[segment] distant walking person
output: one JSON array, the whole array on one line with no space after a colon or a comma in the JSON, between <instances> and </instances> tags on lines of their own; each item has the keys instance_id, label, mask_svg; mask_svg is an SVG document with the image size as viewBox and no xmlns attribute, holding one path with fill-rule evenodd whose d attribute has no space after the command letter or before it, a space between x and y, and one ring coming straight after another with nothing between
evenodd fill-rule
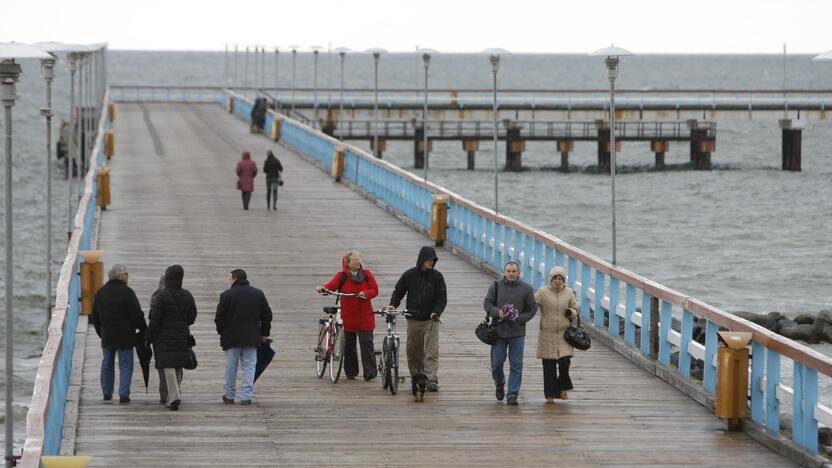
<instances>
[{"instance_id":1,"label":"distant walking person","mask_svg":"<svg viewBox=\"0 0 832 468\"><path fill-rule=\"evenodd\" d=\"M282 176L283 167L279 159L276 158L271 150L268 150L266 159L263 165L263 171L266 175L267 181L267 210L270 209L276 210L276 206L278 198L278 188L282 183L281 175Z\"/></svg>"},{"instance_id":2,"label":"distant walking person","mask_svg":"<svg viewBox=\"0 0 832 468\"><path fill-rule=\"evenodd\" d=\"M403 297L407 296L406 307L412 314L407 320L407 346L406 350L409 369L411 377L421 373L428 378L427 390L434 392L439 390L438 380L439 354L439 318L445 309L447 301L446 285L442 274L434 268L438 259L434 247L424 246L420 250L415 267L409 269L402 274L395 286L388 308L393 309L399 306Z\"/></svg>"},{"instance_id":3,"label":"distant walking person","mask_svg":"<svg viewBox=\"0 0 832 468\"><path fill-rule=\"evenodd\" d=\"M150 321L148 328L147 339L153 346L156 368L164 371L167 390L167 407L172 410L178 410L181 402L180 388L182 377L182 369L189 365L191 341L189 328L195 321L197 314L195 302L191 293L182 287L185 269L179 265L172 265L165 270L164 289L156 292L151 300Z\"/></svg>"},{"instance_id":4,"label":"distant walking person","mask_svg":"<svg viewBox=\"0 0 832 468\"><path fill-rule=\"evenodd\" d=\"M344 330L344 371L348 379L354 379L358 374L359 369L356 345L356 337L360 343L363 378L368 381L373 379L377 376L377 372L373 340L373 333L375 326L375 317L371 300L378 295L378 287L373 275L369 270L363 268L359 251L351 250L342 257L342 271L338 273L327 283L315 289L320 293L325 289L331 291L339 291L345 294L355 294L355 296L346 296L341 298L341 307Z\"/></svg>"},{"instance_id":5,"label":"distant walking person","mask_svg":"<svg viewBox=\"0 0 832 468\"><path fill-rule=\"evenodd\" d=\"M575 298L573 290L565 286L567 277L566 272L562 267L554 266L549 273L549 284L540 288L536 293L535 298L539 305L540 325L540 330L538 338L537 357L542 360L544 379L544 394L548 403L554 403L554 398L568 399L567 391L574 389L569 374L571 357L574 356L574 349L564 338L564 332L571 322L576 320L580 307Z\"/></svg>"},{"instance_id":6,"label":"distant walking person","mask_svg":"<svg viewBox=\"0 0 832 468\"><path fill-rule=\"evenodd\" d=\"M136 344L136 331L144 333L147 326L139 301L133 290L127 284L129 275L126 267L122 264L114 264L109 271L109 281L96 292L92 313L92 321L97 334L101 339L101 345L103 353L100 376L100 382L104 400L111 400L113 395L115 374L114 370L116 355L118 355L119 372L119 403L130 403L130 388L132 379L134 354L133 349Z\"/></svg>"},{"instance_id":7,"label":"distant walking person","mask_svg":"<svg viewBox=\"0 0 832 468\"><path fill-rule=\"evenodd\" d=\"M257 356L257 348L270 334L272 315L267 299L261 290L250 285L245 271L241 269L232 270L229 278L230 288L221 293L215 316L216 329L220 337L220 343L226 357L224 393L222 399L224 403L233 404L235 396L238 362L242 364L242 376L240 398L240 405L251 405L254 394L253 389Z\"/></svg>"},{"instance_id":8,"label":"distant walking person","mask_svg":"<svg viewBox=\"0 0 832 468\"><path fill-rule=\"evenodd\" d=\"M257 167L255 162L251 160L250 152L246 151L242 153L241 160L237 163L235 171L238 177L237 185L237 189L241 191L244 210L248 210L249 204L254 187L254 179L257 174Z\"/></svg>"},{"instance_id":9,"label":"distant walking person","mask_svg":"<svg viewBox=\"0 0 832 468\"><path fill-rule=\"evenodd\" d=\"M491 318L496 321L497 341L491 348L491 365L492 375L496 388L495 395L498 401L502 401L507 395L507 405L517 405L519 392L522 380L523 358L527 322L533 318L538 307L534 297L533 287L520 279L519 267L516 262L510 261L504 265L504 277L491 284L484 300L484 308ZM510 373L508 383L508 394L505 393L505 379L503 367L507 356L510 364Z\"/></svg>"}]
</instances>

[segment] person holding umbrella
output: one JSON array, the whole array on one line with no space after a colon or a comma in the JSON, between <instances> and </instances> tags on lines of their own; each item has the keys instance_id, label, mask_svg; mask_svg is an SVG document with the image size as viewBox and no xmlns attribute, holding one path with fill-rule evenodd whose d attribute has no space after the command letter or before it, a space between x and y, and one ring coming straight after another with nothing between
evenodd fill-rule
<instances>
[{"instance_id":1,"label":"person holding umbrella","mask_svg":"<svg viewBox=\"0 0 832 468\"><path fill-rule=\"evenodd\" d=\"M224 393L222 399L225 404L234 404L238 363L242 364L243 371L240 392L240 405L248 405L252 403L258 346L267 340L271 330L272 313L265 295L261 290L250 285L245 270L236 269L231 272L229 279L230 287L220 295L215 317L216 330L220 336L220 343L226 355L226 363Z\"/></svg>"},{"instance_id":2,"label":"person holding umbrella","mask_svg":"<svg viewBox=\"0 0 832 468\"><path fill-rule=\"evenodd\" d=\"M136 293L127 284L129 276L126 266L122 264L114 264L108 272L109 281L96 291L92 314L92 321L97 334L101 339L103 354L100 377L100 382L104 400L111 400L113 395L115 375L114 367L117 354L120 373L119 390L119 403L130 403L130 388L133 370L133 348L136 343L136 330L142 335L148 327Z\"/></svg>"}]
</instances>

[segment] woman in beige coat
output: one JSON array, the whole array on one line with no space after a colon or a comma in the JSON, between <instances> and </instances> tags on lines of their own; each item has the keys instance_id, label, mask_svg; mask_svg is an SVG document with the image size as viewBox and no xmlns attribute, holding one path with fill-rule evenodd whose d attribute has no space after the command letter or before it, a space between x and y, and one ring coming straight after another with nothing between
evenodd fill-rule
<instances>
[{"instance_id":1,"label":"woman in beige coat","mask_svg":"<svg viewBox=\"0 0 832 468\"><path fill-rule=\"evenodd\" d=\"M555 398L568 399L567 391L573 389L573 385L569 376L569 369L571 358L574 354L574 348L564 340L564 332L571 322L577 319L580 307L575 298L573 290L565 286L567 276L565 271L562 267L556 266L550 270L548 285L540 288L535 294L535 298L539 305L540 329L538 340L537 357L542 360L544 376L544 393L548 403L553 403Z\"/></svg>"}]
</instances>

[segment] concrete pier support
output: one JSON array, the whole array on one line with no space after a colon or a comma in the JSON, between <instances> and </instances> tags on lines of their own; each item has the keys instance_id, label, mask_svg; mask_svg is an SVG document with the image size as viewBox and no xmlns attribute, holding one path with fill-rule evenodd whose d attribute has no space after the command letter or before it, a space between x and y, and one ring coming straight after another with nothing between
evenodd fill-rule
<instances>
[{"instance_id":1,"label":"concrete pier support","mask_svg":"<svg viewBox=\"0 0 832 468\"><path fill-rule=\"evenodd\" d=\"M330 136L334 136L337 125L333 112L330 108L327 112L325 117L321 123L320 122L322 132Z\"/></svg>"},{"instance_id":2,"label":"concrete pier support","mask_svg":"<svg viewBox=\"0 0 832 468\"><path fill-rule=\"evenodd\" d=\"M659 170L663 170L665 167L665 154L669 147L669 142L665 140L652 140L651 143L651 149L655 154L655 169Z\"/></svg>"},{"instance_id":3,"label":"concrete pier support","mask_svg":"<svg viewBox=\"0 0 832 468\"><path fill-rule=\"evenodd\" d=\"M569 164L568 160L570 151L571 153L574 149L574 142L570 140L558 140L557 143L558 152L559 152L561 156L560 172L569 172Z\"/></svg>"},{"instance_id":4,"label":"concrete pier support","mask_svg":"<svg viewBox=\"0 0 832 468\"><path fill-rule=\"evenodd\" d=\"M467 153L467 170L475 170L475 154L479 149L479 140L468 140L463 140L463 148Z\"/></svg>"},{"instance_id":5,"label":"concrete pier support","mask_svg":"<svg viewBox=\"0 0 832 468\"><path fill-rule=\"evenodd\" d=\"M609 122L604 120L596 120L597 133L598 137L598 166L599 172L603 172L610 173L611 162L611 150L610 139ZM617 139L616 142L616 150L617 154L620 154L621 146L621 141Z\"/></svg>"},{"instance_id":6,"label":"concrete pier support","mask_svg":"<svg viewBox=\"0 0 832 468\"><path fill-rule=\"evenodd\" d=\"M424 168L425 159L424 142L424 128L420 126L415 128L414 139L414 167L419 169ZM432 151L433 143L430 139L428 142L428 152Z\"/></svg>"},{"instance_id":7,"label":"concrete pier support","mask_svg":"<svg viewBox=\"0 0 832 468\"><path fill-rule=\"evenodd\" d=\"M375 156L375 157L379 159L383 159L383 153L386 149L386 141L378 137L378 148L375 148L373 139L370 140L370 144L371 150Z\"/></svg>"},{"instance_id":8,"label":"concrete pier support","mask_svg":"<svg viewBox=\"0 0 832 468\"><path fill-rule=\"evenodd\" d=\"M802 147L802 130L804 126L803 120L781 119L779 123L782 133L782 170L787 171L801 171Z\"/></svg>"},{"instance_id":9,"label":"concrete pier support","mask_svg":"<svg viewBox=\"0 0 832 468\"><path fill-rule=\"evenodd\" d=\"M695 120L691 120L687 122L690 130L690 160L696 169L711 169L711 154L715 149L715 140L708 136L709 123Z\"/></svg>"},{"instance_id":10,"label":"concrete pier support","mask_svg":"<svg viewBox=\"0 0 832 468\"><path fill-rule=\"evenodd\" d=\"M522 170L522 153L525 149L525 141L520 138L521 127L510 124L507 128L506 157L505 170L516 172Z\"/></svg>"}]
</instances>

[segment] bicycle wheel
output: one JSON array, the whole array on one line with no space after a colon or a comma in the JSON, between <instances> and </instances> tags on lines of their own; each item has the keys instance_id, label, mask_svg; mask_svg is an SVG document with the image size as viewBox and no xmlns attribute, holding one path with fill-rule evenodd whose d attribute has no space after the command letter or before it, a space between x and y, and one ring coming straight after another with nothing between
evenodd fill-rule
<instances>
[{"instance_id":1,"label":"bicycle wheel","mask_svg":"<svg viewBox=\"0 0 832 468\"><path fill-rule=\"evenodd\" d=\"M327 350L329 339L329 328L326 323L322 323L320 327L317 342L315 359L316 369L316 374L320 379L324 375L327 363Z\"/></svg>"},{"instance_id":2,"label":"bicycle wheel","mask_svg":"<svg viewBox=\"0 0 832 468\"><path fill-rule=\"evenodd\" d=\"M332 383L337 383L343 368L344 337L344 333L340 326L335 325L334 336L332 340L332 347L330 355L330 376Z\"/></svg>"},{"instance_id":3,"label":"bicycle wheel","mask_svg":"<svg viewBox=\"0 0 832 468\"><path fill-rule=\"evenodd\" d=\"M380 362L379 369L382 375L381 381L383 389L387 389L390 384L390 377L388 355L389 342L387 337L385 337L383 342L382 351L380 357Z\"/></svg>"},{"instance_id":4,"label":"bicycle wheel","mask_svg":"<svg viewBox=\"0 0 832 468\"><path fill-rule=\"evenodd\" d=\"M389 367L389 389L391 394L393 395L397 394L399 382L398 363L399 352L397 340L393 340L390 348Z\"/></svg>"}]
</instances>

